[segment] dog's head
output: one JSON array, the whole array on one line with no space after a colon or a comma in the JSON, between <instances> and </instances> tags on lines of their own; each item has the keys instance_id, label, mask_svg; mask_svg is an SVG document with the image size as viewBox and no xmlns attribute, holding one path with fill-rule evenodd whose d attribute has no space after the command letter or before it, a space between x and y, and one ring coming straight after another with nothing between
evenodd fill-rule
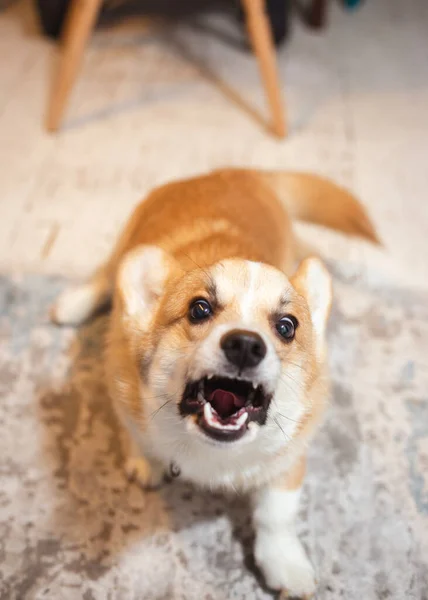
<instances>
[{"instance_id":1,"label":"dog's head","mask_svg":"<svg viewBox=\"0 0 428 600\"><path fill-rule=\"evenodd\" d=\"M306 259L291 280L275 268L263 264L235 259L224 260L209 267L183 272L172 257L156 247L142 246L131 252L124 260L118 280L123 322L130 338L141 377L142 393L149 419L159 410L168 415L170 426L180 428L181 434L198 439L200 443L233 448L258 439L269 439L268 430L279 429L282 440L291 441L311 410L309 391L319 373L319 365L323 362L325 329L331 302L330 277L319 259Z\"/></svg>"}]
</instances>

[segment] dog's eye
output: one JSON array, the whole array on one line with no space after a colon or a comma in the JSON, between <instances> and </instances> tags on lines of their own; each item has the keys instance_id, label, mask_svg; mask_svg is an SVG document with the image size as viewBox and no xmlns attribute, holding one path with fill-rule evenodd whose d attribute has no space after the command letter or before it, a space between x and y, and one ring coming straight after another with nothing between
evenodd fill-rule
<instances>
[{"instance_id":1,"label":"dog's eye","mask_svg":"<svg viewBox=\"0 0 428 600\"><path fill-rule=\"evenodd\" d=\"M204 299L195 299L191 304L189 310L189 317L191 322L197 322L202 321L208 318L212 315L212 308L208 301Z\"/></svg>"},{"instance_id":2,"label":"dog's eye","mask_svg":"<svg viewBox=\"0 0 428 600\"><path fill-rule=\"evenodd\" d=\"M288 315L283 317L276 323L275 327L280 336L286 340L291 341L295 336L295 332L298 325L298 322L293 315Z\"/></svg>"}]
</instances>

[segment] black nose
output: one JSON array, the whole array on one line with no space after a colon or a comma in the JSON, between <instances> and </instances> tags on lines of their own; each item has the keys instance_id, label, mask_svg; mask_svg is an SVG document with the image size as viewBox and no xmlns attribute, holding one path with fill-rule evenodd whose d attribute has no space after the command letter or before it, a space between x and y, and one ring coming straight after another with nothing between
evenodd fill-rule
<instances>
[{"instance_id":1,"label":"black nose","mask_svg":"<svg viewBox=\"0 0 428 600\"><path fill-rule=\"evenodd\" d=\"M221 339L220 345L226 356L229 361L240 369L251 368L257 366L262 361L266 354L267 350L266 346L260 335L254 332L241 330L234 330L224 335Z\"/></svg>"}]
</instances>

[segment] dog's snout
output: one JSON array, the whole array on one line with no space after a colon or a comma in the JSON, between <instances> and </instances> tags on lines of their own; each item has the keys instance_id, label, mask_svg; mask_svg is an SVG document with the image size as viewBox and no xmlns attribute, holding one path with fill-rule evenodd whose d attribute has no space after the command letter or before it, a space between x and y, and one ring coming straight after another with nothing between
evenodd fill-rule
<instances>
[{"instance_id":1,"label":"dog's snout","mask_svg":"<svg viewBox=\"0 0 428 600\"><path fill-rule=\"evenodd\" d=\"M251 368L257 366L263 359L267 352L266 345L261 336L255 332L240 330L233 330L224 335L221 339L220 345L230 363L236 366L241 370L245 368Z\"/></svg>"}]
</instances>

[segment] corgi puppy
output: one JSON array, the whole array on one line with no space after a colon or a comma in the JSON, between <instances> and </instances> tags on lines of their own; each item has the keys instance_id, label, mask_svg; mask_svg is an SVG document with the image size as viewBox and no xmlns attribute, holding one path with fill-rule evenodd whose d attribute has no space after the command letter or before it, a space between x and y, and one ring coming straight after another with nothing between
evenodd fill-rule
<instances>
[{"instance_id":1,"label":"corgi puppy","mask_svg":"<svg viewBox=\"0 0 428 600\"><path fill-rule=\"evenodd\" d=\"M133 450L125 469L145 487L159 486L166 471L202 486L247 492L251 495L255 533L255 558L269 587L294 597L310 597L315 591L314 570L294 529L305 470L305 450L326 408L327 392L325 332L332 299L330 276L319 258L307 258L292 272L298 254L291 218L317 223L377 242L377 236L363 208L352 195L327 180L307 174L228 169L156 188L135 210L110 257L89 282L62 294L53 309L53 319L60 324L79 324L113 298L110 329L106 353L106 378L117 412L130 434Z\"/></svg>"}]
</instances>

